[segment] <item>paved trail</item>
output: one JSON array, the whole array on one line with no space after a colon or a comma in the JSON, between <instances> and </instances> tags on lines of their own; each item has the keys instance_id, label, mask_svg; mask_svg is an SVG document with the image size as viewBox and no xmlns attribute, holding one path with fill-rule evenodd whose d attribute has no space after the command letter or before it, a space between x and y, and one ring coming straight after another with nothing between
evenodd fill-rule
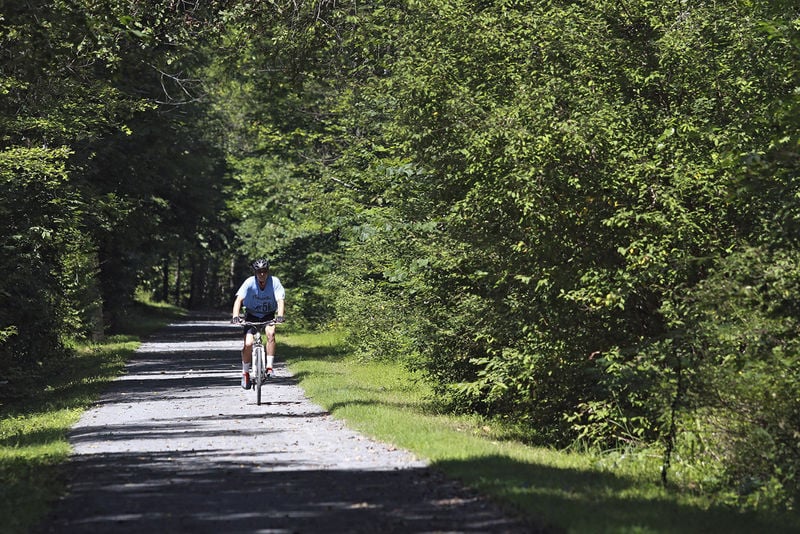
<instances>
[{"instance_id":1,"label":"paved trail","mask_svg":"<svg viewBox=\"0 0 800 534\"><path fill-rule=\"evenodd\" d=\"M526 532L530 529L501 513L487 502L429 469L424 462L405 452L356 434L307 399L279 360L262 406L255 405L255 393L240 389L239 332L223 322L196 317L191 321L173 325L144 344L131 360L126 373L75 426L70 437L75 452L67 467L69 490L40 529L44 532L130 532L154 534L164 532Z\"/></svg>"}]
</instances>

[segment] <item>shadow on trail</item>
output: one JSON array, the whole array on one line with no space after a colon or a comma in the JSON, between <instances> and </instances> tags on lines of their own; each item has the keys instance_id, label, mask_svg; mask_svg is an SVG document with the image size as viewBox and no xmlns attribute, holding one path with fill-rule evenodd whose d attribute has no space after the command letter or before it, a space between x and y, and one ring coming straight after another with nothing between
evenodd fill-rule
<instances>
[{"instance_id":1,"label":"shadow on trail","mask_svg":"<svg viewBox=\"0 0 800 534\"><path fill-rule=\"evenodd\" d=\"M210 429L208 427L186 422L176 424L172 422L155 422L145 425L122 424L118 425L89 426L72 433L70 440L73 444L79 444L87 442L93 442L99 439L106 441L123 441L127 443L132 443L143 440L160 440L173 439L178 437L185 438L211 438L227 436L233 432L243 435L262 436L269 433L268 429L249 427L244 427L240 429L219 431Z\"/></svg>"},{"instance_id":2,"label":"shadow on trail","mask_svg":"<svg viewBox=\"0 0 800 534\"><path fill-rule=\"evenodd\" d=\"M195 398L199 402L203 402L206 397L205 390L209 388L227 388L234 391L240 386L241 364L218 369L206 370L187 369L183 370L176 369L173 373L182 372L181 376L170 375L157 371L161 367L153 366L150 377L142 378L142 373L138 373L133 377L125 377L113 383L104 397L97 401L96 405L119 403L135 403L140 401L158 399L162 400ZM274 377L264 384L270 388L297 386L297 381L290 377ZM270 399L266 398L264 402L268 403Z\"/></svg>"},{"instance_id":3,"label":"shadow on trail","mask_svg":"<svg viewBox=\"0 0 800 534\"><path fill-rule=\"evenodd\" d=\"M177 398L174 392L180 392L180 399L188 398L185 392L196 391L195 400L202 402L206 388L236 388L241 378L241 366L240 353L242 329L238 326L212 321L194 321L170 325L148 338L139 350L130 357L124 375L110 386L106 394L98 401L97 405L113 403L135 403L156 398L167 400ZM277 376L269 380L269 387L296 386L298 380L288 376Z\"/></svg>"},{"instance_id":4,"label":"shadow on trail","mask_svg":"<svg viewBox=\"0 0 800 534\"><path fill-rule=\"evenodd\" d=\"M305 469L301 466L278 462L267 465L245 465L239 462L206 462L203 457L162 453L145 455L105 454L76 458L69 467L84 480L95 480L113 469L117 476L102 485L100 495L95 484L75 484L72 488L73 512L53 516L46 532L86 532L304 532L520 532L519 526L499 518L482 500L427 469L412 469L388 471L348 471ZM181 504L165 510L164 502Z\"/></svg>"},{"instance_id":5,"label":"shadow on trail","mask_svg":"<svg viewBox=\"0 0 800 534\"><path fill-rule=\"evenodd\" d=\"M169 326L155 333L147 338L145 342L152 343L168 343L176 341L204 341L202 342L225 340L233 338L237 339L241 339L242 335L242 327L235 325L224 323L208 321L189 321L191 322L177 323Z\"/></svg>"}]
</instances>

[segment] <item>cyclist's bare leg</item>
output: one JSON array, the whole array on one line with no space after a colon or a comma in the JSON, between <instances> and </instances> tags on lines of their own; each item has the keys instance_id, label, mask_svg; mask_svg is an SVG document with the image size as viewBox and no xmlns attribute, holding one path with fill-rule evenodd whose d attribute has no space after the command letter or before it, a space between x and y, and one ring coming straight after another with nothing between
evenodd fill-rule
<instances>
[{"instance_id":1,"label":"cyclist's bare leg","mask_svg":"<svg viewBox=\"0 0 800 534\"><path fill-rule=\"evenodd\" d=\"M242 362L245 364L252 364L252 353L253 349L254 337L252 333L247 333L244 338L244 342L242 350Z\"/></svg>"},{"instance_id":2,"label":"cyclist's bare leg","mask_svg":"<svg viewBox=\"0 0 800 534\"><path fill-rule=\"evenodd\" d=\"M250 376L252 360L254 337L252 333L245 333L243 341L243 346L241 351L242 365L242 370L243 374L242 379L242 387L245 389L250 389L251 385L250 380Z\"/></svg>"}]
</instances>

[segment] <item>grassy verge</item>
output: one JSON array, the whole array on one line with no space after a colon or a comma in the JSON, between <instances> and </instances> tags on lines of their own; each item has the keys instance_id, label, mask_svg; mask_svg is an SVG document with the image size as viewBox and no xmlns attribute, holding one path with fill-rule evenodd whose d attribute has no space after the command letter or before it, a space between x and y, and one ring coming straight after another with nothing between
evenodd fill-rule
<instances>
[{"instance_id":1,"label":"grassy verge","mask_svg":"<svg viewBox=\"0 0 800 534\"><path fill-rule=\"evenodd\" d=\"M571 532L681 532L800 532L800 517L744 513L724 507L718 507L702 496L667 490L658 483L658 460L644 458L628 459L564 452L527 446L502 438L502 431L475 418L455 417L433 413L428 399L431 393L421 380L397 364L353 361L344 354L335 336L296 333L283 337L280 351L307 394L336 417L346 420L350 426L374 437L407 449L430 461L433 466L488 495L502 505L538 525Z\"/></svg>"},{"instance_id":2,"label":"grassy verge","mask_svg":"<svg viewBox=\"0 0 800 534\"><path fill-rule=\"evenodd\" d=\"M181 311L167 306L138 305L127 319L127 327L122 329L125 333L109 337L104 343L76 345L74 356L54 366L41 388L31 391L29 396L12 404L0 406L0 519L0 531L10 533L28 532L47 512L49 502L61 495L64 489L60 474L60 467L71 451L66 438L67 432L86 408L91 405L107 384L121 373L128 357L139 346L139 337L153 331L179 316Z\"/></svg>"}]
</instances>

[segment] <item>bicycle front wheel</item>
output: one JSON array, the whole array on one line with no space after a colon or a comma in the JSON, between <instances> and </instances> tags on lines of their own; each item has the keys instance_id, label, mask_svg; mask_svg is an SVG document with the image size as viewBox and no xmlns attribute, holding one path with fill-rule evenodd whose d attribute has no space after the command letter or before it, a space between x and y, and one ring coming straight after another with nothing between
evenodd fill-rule
<instances>
[{"instance_id":1,"label":"bicycle front wheel","mask_svg":"<svg viewBox=\"0 0 800 534\"><path fill-rule=\"evenodd\" d=\"M253 347L253 359L255 374L255 384L257 405L261 405L261 394L264 371L264 366L265 362L263 346L257 346L259 345Z\"/></svg>"}]
</instances>

